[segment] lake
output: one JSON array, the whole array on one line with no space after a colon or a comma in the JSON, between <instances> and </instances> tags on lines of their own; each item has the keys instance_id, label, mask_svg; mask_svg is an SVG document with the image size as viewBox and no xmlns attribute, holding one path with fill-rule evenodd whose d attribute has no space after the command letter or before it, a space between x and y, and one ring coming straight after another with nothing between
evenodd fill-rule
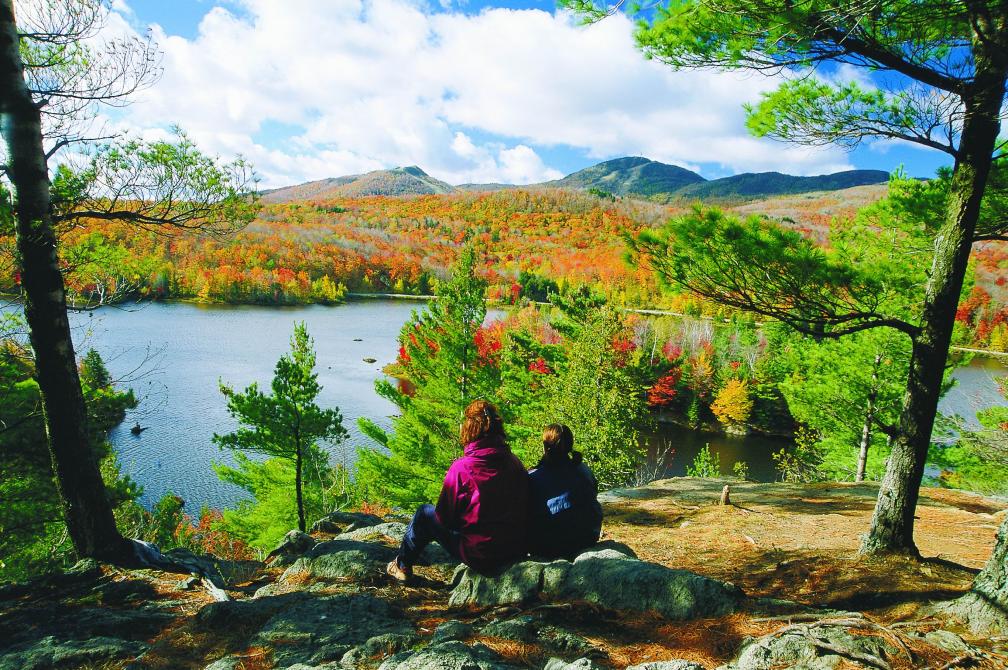
<instances>
[{"instance_id":1,"label":"lake","mask_svg":"<svg viewBox=\"0 0 1008 670\"><path fill-rule=\"evenodd\" d=\"M79 353L92 346L103 356L113 377L126 377L124 385L134 388L142 402L110 436L124 469L144 487L143 504L149 504L170 491L185 499L190 512L203 506L227 507L246 495L241 489L219 481L212 469L212 462L231 462L230 454L211 444L212 434L230 432L236 427L217 384L219 380L239 390L256 381L268 388L276 361L287 352L295 321L304 321L315 343L319 381L323 388L317 403L324 407L339 407L350 435L342 450L333 453L333 461L352 463L355 446L373 443L357 429L357 417L367 417L386 428L396 407L375 393L374 384L384 366L395 359L398 350L397 335L413 309L423 308L423 303L376 300L353 302L336 307L316 306L288 307L208 306L185 303L146 303L133 310L103 308L89 314L73 314L74 339ZM135 421L148 428L138 436L129 430Z\"/></svg>"},{"instance_id":2,"label":"lake","mask_svg":"<svg viewBox=\"0 0 1008 670\"><path fill-rule=\"evenodd\" d=\"M343 449L332 454L335 461L352 464L356 446L374 444L357 429L357 417L367 417L388 428L395 407L374 393L374 381L382 376L381 368L396 359L398 333L413 311L424 306L416 301L362 300L335 306L266 307L155 303L71 315L78 354L92 347L102 354L112 375L136 391L141 403L110 436L124 469L145 488L142 502L148 505L170 491L185 499L190 512L203 506L226 507L245 496L244 491L219 481L212 469L212 462L230 462L230 455L211 444L211 435L235 429L218 386L218 379L240 390L253 381L268 386L276 360L286 352L295 321L305 321L316 345L319 379L323 387L318 404L339 407L350 436ZM661 474L680 475L707 441L719 453L723 471L730 472L733 462L745 459L755 480L769 481L775 478L771 454L787 445L788 441L760 436L738 437L700 433L675 426L663 426L651 440L669 445L676 453ZM975 423L975 410L1000 402L994 377L1008 375L1008 370L994 359L978 357L955 373L960 383L942 401L942 412L960 414ZM128 430L136 421L148 428L137 437Z\"/></svg>"}]
</instances>

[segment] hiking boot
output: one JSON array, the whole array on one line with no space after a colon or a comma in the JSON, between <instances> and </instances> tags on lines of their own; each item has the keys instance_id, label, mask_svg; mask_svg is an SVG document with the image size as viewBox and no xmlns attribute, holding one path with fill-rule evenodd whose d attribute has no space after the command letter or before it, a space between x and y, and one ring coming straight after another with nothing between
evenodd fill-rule
<instances>
[{"instance_id":1,"label":"hiking boot","mask_svg":"<svg viewBox=\"0 0 1008 670\"><path fill-rule=\"evenodd\" d=\"M403 568L399 566L397 558L388 563L386 570L387 574L393 577L397 581L401 583L405 583L412 579L413 575L411 568Z\"/></svg>"}]
</instances>

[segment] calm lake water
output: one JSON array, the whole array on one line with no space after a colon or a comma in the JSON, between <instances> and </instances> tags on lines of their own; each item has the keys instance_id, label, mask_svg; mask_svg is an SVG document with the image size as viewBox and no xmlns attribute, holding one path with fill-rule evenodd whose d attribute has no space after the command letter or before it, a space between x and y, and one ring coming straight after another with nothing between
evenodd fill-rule
<instances>
[{"instance_id":1,"label":"calm lake water","mask_svg":"<svg viewBox=\"0 0 1008 670\"><path fill-rule=\"evenodd\" d=\"M218 379L238 389L254 381L268 386L276 360L286 352L295 321L305 321L316 346L322 406L339 406L351 436L341 451L332 453L334 460L352 464L356 446L374 444L357 429L357 417L367 417L388 428L395 407L374 393L374 381L382 376L381 368L395 359L399 329L422 303L410 301L364 300L333 307L317 306L292 307L208 306L183 303L153 303L127 309L111 308L71 316L78 353L93 347L103 356L113 376L134 389L142 402L110 436L125 471L145 487L142 502L148 505L170 491L182 497L192 512L204 505L227 507L246 495L242 490L219 481L212 469L213 462L230 462L230 454L213 446L211 436L235 429L218 388ZM738 437L700 433L675 426L664 426L651 440L675 449L661 474L679 476L706 442L719 454L723 472L729 473L736 460L747 461L752 479L771 481L775 476L771 455L789 443L785 440L756 436ZM971 365L955 371L960 383L942 401L942 412L959 414L974 422L977 409L1002 402L993 378L1008 375L1008 370L994 359L976 357ZM148 428L137 437L128 430L136 421Z\"/></svg>"},{"instance_id":2,"label":"calm lake water","mask_svg":"<svg viewBox=\"0 0 1008 670\"><path fill-rule=\"evenodd\" d=\"M246 495L241 489L219 481L211 466L215 462L231 462L230 454L211 444L212 434L231 432L237 424L228 414L217 380L240 390L255 380L268 387L276 361L288 350L294 323L303 320L315 342L319 380L323 388L318 400L322 407L339 407L350 435L340 451L332 453L333 461L352 463L355 446L373 443L358 431L357 417L367 417L387 428L395 407L374 392L374 381L382 376L381 368L396 359L398 333L413 309L422 308L422 302L376 301L351 302L337 307L313 306L297 307L205 306L183 303L147 303L132 311L104 308L88 315L74 315L73 324L78 352L92 346L101 353L114 377L126 376L142 402L110 436L125 470L144 487L143 504L149 504L170 491L182 497L192 512L204 505L227 507ZM135 421L148 428L138 436L129 430Z\"/></svg>"}]
</instances>

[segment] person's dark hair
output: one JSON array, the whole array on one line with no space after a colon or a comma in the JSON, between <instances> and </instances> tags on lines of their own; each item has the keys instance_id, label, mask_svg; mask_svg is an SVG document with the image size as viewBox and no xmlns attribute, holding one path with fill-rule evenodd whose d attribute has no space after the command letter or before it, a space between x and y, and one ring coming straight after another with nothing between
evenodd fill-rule
<instances>
[{"instance_id":1,"label":"person's dark hair","mask_svg":"<svg viewBox=\"0 0 1008 670\"><path fill-rule=\"evenodd\" d=\"M544 465L568 463L577 464L582 461L582 453L573 450L574 437L570 428L563 424L550 424L543 430L543 437L544 453L539 465Z\"/></svg>"},{"instance_id":2,"label":"person's dark hair","mask_svg":"<svg viewBox=\"0 0 1008 670\"><path fill-rule=\"evenodd\" d=\"M487 400L479 399L470 403L465 409L463 422L460 431L460 441L463 446L489 436L498 436L505 439L502 419L496 407Z\"/></svg>"}]
</instances>

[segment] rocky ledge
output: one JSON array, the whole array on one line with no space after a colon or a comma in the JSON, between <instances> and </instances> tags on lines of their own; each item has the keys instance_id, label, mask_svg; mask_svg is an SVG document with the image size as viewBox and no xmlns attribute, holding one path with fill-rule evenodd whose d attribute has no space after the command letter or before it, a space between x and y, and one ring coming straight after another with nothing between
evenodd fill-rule
<instances>
[{"instance_id":1,"label":"rocky ledge","mask_svg":"<svg viewBox=\"0 0 1008 670\"><path fill-rule=\"evenodd\" d=\"M239 670L278 669L481 670L521 668L663 670L751 670L788 667L827 670L845 668L1006 667L1000 651L941 628L940 621L884 624L871 615L745 593L733 583L639 559L629 546L609 539L571 561L523 561L491 576L474 573L436 546L426 549L414 583L402 586L383 574L405 529L402 520L339 512L317 523L311 535L292 531L263 564L217 562L229 600L216 602L193 580L151 571L130 571L84 562L68 573L0 588L0 670L55 668Z\"/></svg>"}]
</instances>

